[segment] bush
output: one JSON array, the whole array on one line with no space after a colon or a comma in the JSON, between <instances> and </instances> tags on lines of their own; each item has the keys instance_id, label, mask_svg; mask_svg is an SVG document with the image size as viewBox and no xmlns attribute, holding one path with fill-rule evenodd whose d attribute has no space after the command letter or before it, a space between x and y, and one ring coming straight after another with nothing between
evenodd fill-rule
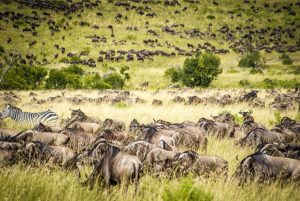
<instances>
[{"instance_id":1,"label":"bush","mask_svg":"<svg viewBox=\"0 0 300 201\"><path fill-rule=\"evenodd\" d=\"M80 67L79 67L76 65L70 65L70 66L64 69L63 70L67 73L78 75L82 75L84 74L84 70Z\"/></svg>"},{"instance_id":2,"label":"bush","mask_svg":"<svg viewBox=\"0 0 300 201\"><path fill-rule=\"evenodd\" d=\"M2 82L0 83L0 87L1 89L12 90L29 90L38 89L41 85L45 78L47 74L47 72L44 68L40 67L32 67L30 66L17 64L16 66L8 70L4 76Z\"/></svg>"},{"instance_id":3,"label":"bush","mask_svg":"<svg viewBox=\"0 0 300 201\"><path fill-rule=\"evenodd\" d=\"M250 70L250 74L263 74L263 71L259 68L253 68Z\"/></svg>"},{"instance_id":4,"label":"bush","mask_svg":"<svg viewBox=\"0 0 300 201\"><path fill-rule=\"evenodd\" d=\"M182 72L182 76L181 79L184 85L191 87L200 86L204 87L208 87L210 84L222 71L219 67L220 65L220 59L216 56L210 53L203 53L198 56L192 58L188 58L185 60Z\"/></svg>"},{"instance_id":5,"label":"bush","mask_svg":"<svg viewBox=\"0 0 300 201\"><path fill-rule=\"evenodd\" d=\"M84 88L91 89L100 89L98 90L104 89L108 89L112 87L108 84L104 82L103 81L99 75L100 74L95 74L93 75L89 75L84 77L84 82L83 80L84 86Z\"/></svg>"},{"instance_id":6,"label":"bush","mask_svg":"<svg viewBox=\"0 0 300 201\"><path fill-rule=\"evenodd\" d=\"M213 15L208 15L206 18L210 20L216 19L215 18L215 16Z\"/></svg>"},{"instance_id":7,"label":"bush","mask_svg":"<svg viewBox=\"0 0 300 201\"><path fill-rule=\"evenodd\" d=\"M117 73L114 73L110 74L102 80L104 81L104 82L108 84L114 89L122 89L125 83L125 82L121 75Z\"/></svg>"},{"instance_id":8,"label":"bush","mask_svg":"<svg viewBox=\"0 0 300 201\"><path fill-rule=\"evenodd\" d=\"M165 71L165 76L171 79L172 82L178 82L180 79L181 78L180 73L180 69L177 69L173 67L168 69Z\"/></svg>"},{"instance_id":9,"label":"bush","mask_svg":"<svg viewBox=\"0 0 300 201\"><path fill-rule=\"evenodd\" d=\"M289 57L290 56L285 53L281 55L280 58L282 60L282 64L285 65L292 65L293 64L293 60Z\"/></svg>"},{"instance_id":10,"label":"bush","mask_svg":"<svg viewBox=\"0 0 300 201\"><path fill-rule=\"evenodd\" d=\"M4 47L0 45L0 53L4 53Z\"/></svg>"},{"instance_id":11,"label":"bush","mask_svg":"<svg viewBox=\"0 0 300 201\"><path fill-rule=\"evenodd\" d=\"M245 87L251 87L251 85L249 81L247 80L240 80L239 83L240 86Z\"/></svg>"},{"instance_id":12,"label":"bush","mask_svg":"<svg viewBox=\"0 0 300 201\"><path fill-rule=\"evenodd\" d=\"M70 67L64 68L60 70L55 70L55 69L50 71L49 77L46 81L46 86L44 86L48 89L63 89L67 88L78 89L82 88L83 84L82 85L81 77L84 73L84 70L81 68L75 65L71 65Z\"/></svg>"},{"instance_id":13,"label":"bush","mask_svg":"<svg viewBox=\"0 0 300 201\"><path fill-rule=\"evenodd\" d=\"M54 69L53 68L50 72L48 79L46 81L46 86L44 86L48 89L65 89L68 83L67 77L65 73L62 71Z\"/></svg>"},{"instance_id":14,"label":"bush","mask_svg":"<svg viewBox=\"0 0 300 201\"><path fill-rule=\"evenodd\" d=\"M165 201L183 201L181 200L188 201L209 201L213 200L213 196L211 193L204 191L203 187L197 186L196 185L192 178L188 177L183 179L176 185L172 185L168 184L164 189L162 193L162 200Z\"/></svg>"},{"instance_id":15,"label":"bush","mask_svg":"<svg viewBox=\"0 0 300 201\"><path fill-rule=\"evenodd\" d=\"M244 55L243 56L240 60L238 64L239 67L249 67L256 68L264 66L262 64L261 56L259 52L257 51L250 51Z\"/></svg>"}]
</instances>

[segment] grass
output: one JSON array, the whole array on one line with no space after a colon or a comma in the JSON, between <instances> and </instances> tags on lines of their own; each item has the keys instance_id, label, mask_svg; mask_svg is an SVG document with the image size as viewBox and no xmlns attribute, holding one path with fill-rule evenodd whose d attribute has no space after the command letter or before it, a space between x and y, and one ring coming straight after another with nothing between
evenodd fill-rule
<instances>
[{"instance_id":1,"label":"grass","mask_svg":"<svg viewBox=\"0 0 300 201\"><path fill-rule=\"evenodd\" d=\"M191 175L187 178L172 178L170 179L165 176L160 178L144 175L136 193L132 184L126 192L125 186L115 186L108 190L97 186L92 190L81 186L76 179L75 171L68 171L55 167L27 167L21 164L16 166L4 168L0 169L0 200L68 200L72 201L81 200L167 200L171 197L166 197L166 192L185 194L184 199L191 200L193 196L199 196L205 200L209 200L205 194L211 195L213 200L295 200L299 200L299 186L292 184L288 184L282 185L278 183L274 183L270 185L265 185L253 183L242 186L238 186L237 182L229 177L225 182L224 178L215 175L210 178L202 178ZM185 98L192 95L196 95L200 97L225 93L234 94L239 90L215 90L204 90L200 91L192 90L182 91L177 91L176 94L171 94L167 91L160 91L155 93L150 91L130 91L132 97L138 97L146 100L146 104L130 104L125 106L123 103L115 105L108 104L110 103L73 105L66 101L49 103L41 105L37 105L31 102L31 97L27 96L30 92L23 91L15 92L20 96L22 100L17 106L21 107L24 111L41 111L49 108L58 113L62 119L70 116L69 108L81 108L87 115L96 117L102 120L109 118L123 120L127 126L134 117L140 122L146 123L153 121L153 118L158 119L162 119L174 122L181 122L185 120L197 121L201 117L208 117L226 111L236 115L240 109L246 110L249 107L245 104L237 104L229 105L224 107L212 104L188 105L173 103L171 100L174 96L179 95ZM225 139L221 140L209 137L207 151L198 150L198 153L220 156L229 162L229 176L233 174L238 165L239 161L249 154L254 152L254 148L242 148L234 145L235 139ZM252 108L255 120L265 125L270 128L273 124L278 119L278 115L299 119L299 114L295 111L289 111L281 113L265 108L261 109L257 108ZM79 91L65 91L65 97L72 97L81 94L81 95L93 98L101 96L108 92L99 93L98 91L81 90ZM39 96L35 97L39 99L59 95L63 91L33 91ZM18 125L6 119L7 127L14 128L25 128L27 125ZM152 106L151 104L153 99L159 99L163 101L163 106ZM259 92L259 97L265 99L267 104L272 100L265 98L266 92ZM184 189L191 189L191 185L196 191L190 195L190 190L181 190ZM238 139L244 134L238 132Z\"/></svg>"}]
</instances>

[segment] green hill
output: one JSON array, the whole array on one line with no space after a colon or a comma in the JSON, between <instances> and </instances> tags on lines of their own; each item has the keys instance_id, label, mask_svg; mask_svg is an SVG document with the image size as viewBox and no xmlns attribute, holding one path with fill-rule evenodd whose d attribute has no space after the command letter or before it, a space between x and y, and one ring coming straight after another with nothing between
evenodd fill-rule
<instances>
[{"instance_id":1,"label":"green hill","mask_svg":"<svg viewBox=\"0 0 300 201\"><path fill-rule=\"evenodd\" d=\"M102 75L119 69L124 65L128 66L131 79L126 82L126 88L132 89L138 88L143 81L149 81L151 89L165 88L172 83L164 75L165 70L170 67L181 67L186 57L208 50L220 56L223 73L212 83L212 87L222 88L251 87L264 87L265 79L278 83L277 87L294 87L299 82L300 42L299 28L300 24L300 5L298 1L253 1L238 1L226 0L222 1L196 0L181 1L173 0L158 1L154 0L112 1L55 1L22 0L12 1L7 0L0 3L0 44L3 51L0 56L0 65L3 72L7 68L6 61L12 54L20 54L23 59L22 62L35 66L43 66L47 69L59 68L68 66L72 63L83 67L86 73L96 72ZM267 67L260 74L252 74L247 70L237 67L241 54L250 48L257 49L262 53ZM287 52L294 61L294 66L283 66L279 58L281 52Z\"/></svg>"}]
</instances>

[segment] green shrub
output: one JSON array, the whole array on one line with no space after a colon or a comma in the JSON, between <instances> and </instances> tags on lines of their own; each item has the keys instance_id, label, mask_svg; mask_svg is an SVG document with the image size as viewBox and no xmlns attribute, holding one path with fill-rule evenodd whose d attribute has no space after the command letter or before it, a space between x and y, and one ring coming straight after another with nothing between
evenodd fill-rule
<instances>
[{"instance_id":1,"label":"green shrub","mask_svg":"<svg viewBox=\"0 0 300 201\"><path fill-rule=\"evenodd\" d=\"M75 55L71 57L69 61L71 62L69 63L76 63L81 62L81 61L80 57L79 57Z\"/></svg>"},{"instance_id":2,"label":"green shrub","mask_svg":"<svg viewBox=\"0 0 300 201\"><path fill-rule=\"evenodd\" d=\"M184 63L182 72L182 76L181 79L184 85L191 87L200 86L204 87L208 87L210 84L222 71L219 67L220 65L220 58L210 53L205 52L207 53L203 53L198 56L191 58L187 58Z\"/></svg>"},{"instance_id":3,"label":"green shrub","mask_svg":"<svg viewBox=\"0 0 300 201\"><path fill-rule=\"evenodd\" d=\"M70 66L64 69L63 70L67 73L78 75L82 75L84 74L84 70L80 67L79 67L76 65L70 65Z\"/></svg>"},{"instance_id":4,"label":"green shrub","mask_svg":"<svg viewBox=\"0 0 300 201\"><path fill-rule=\"evenodd\" d=\"M282 59L282 64L285 65L292 65L293 64L293 60L290 58L288 54L284 53L280 56L281 61Z\"/></svg>"},{"instance_id":5,"label":"green shrub","mask_svg":"<svg viewBox=\"0 0 300 201\"><path fill-rule=\"evenodd\" d=\"M177 69L173 67L168 69L165 71L165 76L171 79L172 82L178 82L181 78L180 73L181 75L180 69Z\"/></svg>"},{"instance_id":6,"label":"green shrub","mask_svg":"<svg viewBox=\"0 0 300 201\"><path fill-rule=\"evenodd\" d=\"M64 57L59 61L62 63L69 63L70 62L68 58Z\"/></svg>"},{"instance_id":7,"label":"green shrub","mask_svg":"<svg viewBox=\"0 0 300 201\"><path fill-rule=\"evenodd\" d=\"M263 74L263 73L262 69L258 68L251 68L250 73L251 74Z\"/></svg>"},{"instance_id":8,"label":"green shrub","mask_svg":"<svg viewBox=\"0 0 300 201\"><path fill-rule=\"evenodd\" d=\"M16 64L16 66L8 70L4 76L2 82L0 83L0 87L1 89L12 90L31 90L40 88L42 83L44 80L47 74L47 72L44 68L36 66L37 67L33 67L26 65L24 65Z\"/></svg>"},{"instance_id":9,"label":"green shrub","mask_svg":"<svg viewBox=\"0 0 300 201\"><path fill-rule=\"evenodd\" d=\"M89 89L100 89L98 90L104 89L108 89L112 87L108 84L104 82L103 81L99 75L100 74L95 74L93 75L89 75L85 76L83 80L85 81L83 81L84 85L84 88Z\"/></svg>"},{"instance_id":10,"label":"green shrub","mask_svg":"<svg viewBox=\"0 0 300 201\"><path fill-rule=\"evenodd\" d=\"M206 18L210 20L216 19L215 18L215 16L213 15L208 15Z\"/></svg>"},{"instance_id":11,"label":"green shrub","mask_svg":"<svg viewBox=\"0 0 300 201\"><path fill-rule=\"evenodd\" d=\"M82 88L83 86L82 82L81 77L84 73L83 69L75 65L71 65L70 67L64 68L60 70L54 70L56 69L51 70L48 79L47 78L46 83L45 87L48 89L63 89L67 88L78 89Z\"/></svg>"},{"instance_id":12,"label":"green shrub","mask_svg":"<svg viewBox=\"0 0 300 201\"><path fill-rule=\"evenodd\" d=\"M244 55L243 55L238 64L239 67L249 67L256 68L264 66L262 65L262 61L261 58L262 60L260 53L257 51L250 51L248 52Z\"/></svg>"},{"instance_id":13,"label":"green shrub","mask_svg":"<svg viewBox=\"0 0 300 201\"><path fill-rule=\"evenodd\" d=\"M163 190L162 195L162 200L165 201L209 201L213 200L213 196L210 192L206 192L203 187L199 186L197 186L191 177L188 177L183 179L176 185L167 184Z\"/></svg>"},{"instance_id":14,"label":"green shrub","mask_svg":"<svg viewBox=\"0 0 300 201\"><path fill-rule=\"evenodd\" d=\"M251 83L247 80L240 80L239 83L240 86L245 87L251 87Z\"/></svg>"},{"instance_id":15,"label":"green shrub","mask_svg":"<svg viewBox=\"0 0 300 201\"><path fill-rule=\"evenodd\" d=\"M277 86L277 85L276 81L272 80L268 78L264 79L263 82L264 88L267 88L272 89Z\"/></svg>"},{"instance_id":16,"label":"green shrub","mask_svg":"<svg viewBox=\"0 0 300 201\"><path fill-rule=\"evenodd\" d=\"M4 47L0 45L0 53L4 53Z\"/></svg>"},{"instance_id":17,"label":"green shrub","mask_svg":"<svg viewBox=\"0 0 300 201\"><path fill-rule=\"evenodd\" d=\"M257 83L257 87L268 88L270 89L275 88L295 88L300 87L300 81L296 79L286 80L278 80L276 79L272 80L268 78L265 78L261 83Z\"/></svg>"},{"instance_id":18,"label":"green shrub","mask_svg":"<svg viewBox=\"0 0 300 201\"><path fill-rule=\"evenodd\" d=\"M53 68L50 72L48 79L46 81L46 86L44 86L48 89L65 89L68 83L67 77L65 73L62 71L54 69Z\"/></svg>"},{"instance_id":19,"label":"green shrub","mask_svg":"<svg viewBox=\"0 0 300 201\"><path fill-rule=\"evenodd\" d=\"M120 73L124 75L125 73L125 72L129 70L129 67L127 66L121 66Z\"/></svg>"},{"instance_id":20,"label":"green shrub","mask_svg":"<svg viewBox=\"0 0 300 201\"><path fill-rule=\"evenodd\" d=\"M104 81L104 82L108 84L114 89L122 89L125 83L125 82L121 75L117 73L114 73L110 74L102 80Z\"/></svg>"}]
</instances>

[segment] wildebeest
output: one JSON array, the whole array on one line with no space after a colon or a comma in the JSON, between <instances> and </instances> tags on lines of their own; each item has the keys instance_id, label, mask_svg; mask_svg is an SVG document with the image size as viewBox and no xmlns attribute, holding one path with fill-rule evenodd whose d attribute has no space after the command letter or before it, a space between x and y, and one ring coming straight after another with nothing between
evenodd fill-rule
<instances>
[{"instance_id":1,"label":"wildebeest","mask_svg":"<svg viewBox=\"0 0 300 201\"><path fill-rule=\"evenodd\" d=\"M48 145L38 141L34 141L29 143L24 147L24 148L19 151L18 152L19 158L23 160L30 163L32 162L45 163L50 163L58 165L60 165L67 168L70 167L75 167L75 163L76 153L69 148L61 146L48 146Z\"/></svg>"},{"instance_id":2,"label":"wildebeest","mask_svg":"<svg viewBox=\"0 0 300 201\"><path fill-rule=\"evenodd\" d=\"M235 173L234 172L234 177L239 179L240 184L244 184L245 182L250 181L257 180L258 182L271 181L276 179L285 180L291 180L296 182L300 182L300 162L299 160L282 157L276 157L261 153L258 152L250 155L243 159L240 164Z\"/></svg>"},{"instance_id":3,"label":"wildebeest","mask_svg":"<svg viewBox=\"0 0 300 201\"><path fill-rule=\"evenodd\" d=\"M213 172L219 174L217 175L222 174L227 175L228 166L228 162L221 158L216 156L210 156L197 154L196 152L192 151L186 151L181 153L177 153L174 157L173 161L177 164L182 173L187 173L192 172L198 175L206 175Z\"/></svg>"},{"instance_id":4,"label":"wildebeest","mask_svg":"<svg viewBox=\"0 0 300 201\"><path fill-rule=\"evenodd\" d=\"M77 121L78 122L84 122L97 123L101 124L101 121L96 119L95 118L86 116L84 112L79 109L75 110L70 110L72 111L71 116L71 118L68 118L65 123L65 128L67 128L73 123Z\"/></svg>"},{"instance_id":5,"label":"wildebeest","mask_svg":"<svg viewBox=\"0 0 300 201\"><path fill-rule=\"evenodd\" d=\"M264 143L259 145L258 145L256 149L256 152L260 152L266 154L274 156L291 158L300 160L300 146L298 145L287 144L287 145L280 143Z\"/></svg>"},{"instance_id":6,"label":"wildebeest","mask_svg":"<svg viewBox=\"0 0 300 201\"><path fill-rule=\"evenodd\" d=\"M125 130L126 129L125 125L126 124L122 121L115 120L108 118L104 120L103 125L103 129L108 129L113 130L120 131L120 132Z\"/></svg>"},{"instance_id":7,"label":"wildebeest","mask_svg":"<svg viewBox=\"0 0 300 201\"><path fill-rule=\"evenodd\" d=\"M20 132L19 134L9 138L8 141L13 142L24 142L26 143L34 141L39 141L48 145L64 145L68 143L69 139L69 137L65 135L60 133L44 132L40 132L32 130L26 130L28 131Z\"/></svg>"},{"instance_id":8,"label":"wildebeest","mask_svg":"<svg viewBox=\"0 0 300 201\"><path fill-rule=\"evenodd\" d=\"M168 150L158 147L157 148L153 148L146 156L143 162L143 163L148 170L150 172L158 174L171 168L173 163L173 159L177 153L176 151Z\"/></svg>"},{"instance_id":9,"label":"wildebeest","mask_svg":"<svg viewBox=\"0 0 300 201\"><path fill-rule=\"evenodd\" d=\"M219 138L230 137L234 137L235 129L234 127L235 123L234 121L230 121L229 119L228 123L215 122L215 121L204 118L200 118L197 124L199 127L204 129L208 135L210 135L215 136Z\"/></svg>"},{"instance_id":10,"label":"wildebeest","mask_svg":"<svg viewBox=\"0 0 300 201\"><path fill-rule=\"evenodd\" d=\"M280 133L279 133L262 128L257 128L252 130L245 136L245 137L239 140L238 144L239 144L242 146L256 146L263 143L272 143L276 142L278 143L291 142L292 140L292 138L284 134Z\"/></svg>"},{"instance_id":11,"label":"wildebeest","mask_svg":"<svg viewBox=\"0 0 300 201\"><path fill-rule=\"evenodd\" d=\"M142 164L141 163L136 156L127 153L121 150L116 146L106 141L101 141L96 143L89 149L82 152L78 157L77 165L78 167L79 175L80 177L80 170L82 166L82 163L85 158L88 158L93 166L93 170L84 184L88 184L92 187L95 183L96 179L100 177L105 185L108 186L114 183L124 182L128 183L132 181L136 183L138 182L142 168Z\"/></svg>"},{"instance_id":12,"label":"wildebeest","mask_svg":"<svg viewBox=\"0 0 300 201\"><path fill-rule=\"evenodd\" d=\"M94 134L96 134L101 128L103 126L97 123L83 122L79 122L77 121L73 123L68 127L71 128L75 129L77 130L86 132Z\"/></svg>"}]
</instances>

